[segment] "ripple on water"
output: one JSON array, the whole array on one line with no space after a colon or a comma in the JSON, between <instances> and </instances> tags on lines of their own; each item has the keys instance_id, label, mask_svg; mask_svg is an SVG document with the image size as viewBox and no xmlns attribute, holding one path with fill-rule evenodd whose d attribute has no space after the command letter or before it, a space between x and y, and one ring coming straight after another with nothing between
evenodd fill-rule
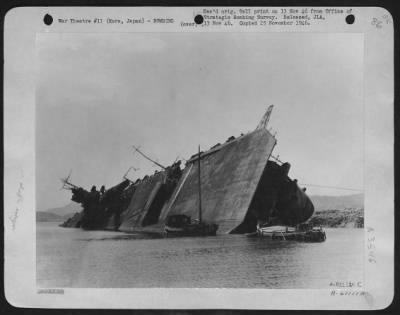
<instances>
[{"instance_id":1,"label":"ripple on water","mask_svg":"<svg viewBox=\"0 0 400 315\"><path fill-rule=\"evenodd\" d=\"M141 235L101 231L84 231L77 229L66 229L47 223L38 225L37 234L37 284L42 287L192 287L263 288L328 288L331 281L363 281L363 231L356 229L327 229L328 240L324 243L303 243L265 240L254 238L247 238L241 235L225 235L203 238L145 238Z\"/></svg>"}]
</instances>

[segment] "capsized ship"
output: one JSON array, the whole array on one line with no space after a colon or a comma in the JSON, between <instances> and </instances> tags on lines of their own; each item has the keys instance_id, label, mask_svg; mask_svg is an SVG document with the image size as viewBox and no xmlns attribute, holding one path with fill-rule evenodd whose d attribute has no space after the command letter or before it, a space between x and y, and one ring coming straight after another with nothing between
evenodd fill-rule
<instances>
[{"instance_id":1,"label":"capsized ship","mask_svg":"<svg viewBox=\"0 0 400 315\"><path fill-rule=\"evenodd\" d=\"M173 215L197 216L198 202L198 174L196 165L201 165L202 200L202 216L205 221L216 223L219 227L217 233L250 233L256 231L258 226L280 225L293 226L306 221L314 213L314 206L304 190L298 186L297 180L289 178L290 164L273 159L271 155L277 141L266 127L272 110L272 104L255 130L236 138L231 136L223 145L219 143L206 151L193 155L182 169L179 161L150 176L146 176L133 182L127 179L115 186L102 192L88 191L69 182L67 177L64 181L64 188L72 190L72 200L84 206L82 212L64 222L63 227L79 227L85 229L94 229L117 230L125 232L162 232L167 218Z\"/></svg>"}]
</instances>

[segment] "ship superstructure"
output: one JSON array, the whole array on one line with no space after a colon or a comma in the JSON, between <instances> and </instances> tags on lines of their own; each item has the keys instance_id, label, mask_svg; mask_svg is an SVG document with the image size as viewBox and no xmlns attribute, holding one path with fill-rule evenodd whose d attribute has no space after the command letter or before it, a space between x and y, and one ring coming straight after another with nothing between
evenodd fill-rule
<instances>
[{"instance_id":1,"label":"ship superstructure","mask_svg":"<svg viewBox=\"0 0 400 315\"><path fill-rule=\"evenodd\" d=\"M294 226L307 220L314 212L313 204L303 189L298 186L297 181L289 177L290 164L275 161L270 157L277 142L275 136L266 128L273 107L271 105L255 130L238 137L230 137L225 143L215 145L208 150L192 156L182 170L179 161L168 167L163 167L161 171L133 182L126 180L98 196L95 192L89 192L75 186L68 187L73 193L72 199L84 205L81 214L69 222L65 222L64 226L81 227L85 229L109 229L130 232L149 230L162 232L167 218L172 215L183 215L196 218L199 207L198 188L198 174L196 165L201 166L202 216L205 221L219 224L218 233L247 233L254 232L258 226L278 225L276 224Z\"/></svg>"}]
</instances>

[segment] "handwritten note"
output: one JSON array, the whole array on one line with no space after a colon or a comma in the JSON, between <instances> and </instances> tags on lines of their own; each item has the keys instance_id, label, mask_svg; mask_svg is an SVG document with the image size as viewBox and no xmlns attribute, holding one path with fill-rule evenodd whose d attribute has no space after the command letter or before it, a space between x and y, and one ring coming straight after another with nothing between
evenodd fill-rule
<instances>
[{"instance_id":1,"label":"handwritten note","mask_svg":"<svg viewBox=\"0 0 400 315\"><path fill-rule=\"evenodd\" d=\"M9 220L10 220L13 231L15 231L16 230L17 220L19 216L24 201L23 194L25 188L24 187L23 181L24 177L23 170L21 170L21 175L16 194L17 199L16 202L16 206L14 211L12 215L9 216Z\"/></svg>"},{"instance_id":2,"label":"handwritten note","mask_svg":"<svg viewBox=\"0 0 400 315\"><path fill-rule=\"evenodd\" d=\"M391 18L387 15L383 15L382 17L378 18L374 17L372 20L371 25L375 26L376 28L380 29L386 24L391 24L392 22Z\"/></svg>"},{"instance_id":3,"label":"handwritten note","mask_svg":"<svg viewBox=\"0 0 400 315\"><path fill-rule=\"evenodd\" d=\"M368 258L368 262L371 263L375 264L377 262L376 259L375 251L376 249L375 243L376 239L375 237L374 230L372 227L367 227L367 242Z\"/></svg>"},{"instance_id":4,"label":"handwritten note","mask_svg":"<svg viewBox=\"0 0 400 315\"><path fill-rule=\"evenodd\" d=\"M330 296L362 296L366 294L366 291L360 289L363 287L363 283L360 281L330 281L329 286L333 288L330 292Z\"/></svg>"},{"instance_id":5,"label":"handwritten note","mask_svg":"<svg viewBox=\"0 0 400 315\"><path fill-rule=\"evenodd\" d=\"M332 290L330 293L331 296L362 296L367 295L367 292L362 290L358 291L348 290Z\"/></svg>"},{"instance_id":6,"label":"handwritten note","mask_svg":"<svg viewBox=\"0 0 400 315\"><path fill-rule=\"evenodd\" d=\"M331 281L329 284L330 287L345 288L349 288L356 287L360 288L363 287L362 282L358 281Z\"/></svg>"}]
</instances>

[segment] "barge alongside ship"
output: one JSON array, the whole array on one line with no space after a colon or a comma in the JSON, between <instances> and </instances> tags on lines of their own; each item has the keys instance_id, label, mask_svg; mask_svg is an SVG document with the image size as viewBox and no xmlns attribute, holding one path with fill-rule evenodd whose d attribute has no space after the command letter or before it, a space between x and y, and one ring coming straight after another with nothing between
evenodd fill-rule
<instances>
[{"instance_id":1,"label":"barge alongside ship","mask_svg":"<svg viewBox=\"0 0 400 315\"><path fill-rule=\"evenodd\" d=\"M161 171L133 182L127 179L107 190L100 192L95 190L89 191L71 184L68 179L64 180L64 187L72 191L72 200L81 204L83 208L81 213L63 223L63 227L79 227L85 229L101 229L127 232L150 231L163 233L167 218L174 216L184 216L196 219L200 201L204 221L218 225L218 233L233 233L242 234L255 232L258 226L269 226L274 225L295 226L309 219L314 211L314 206L304 190L299 187L296 180L289 177L290 164L274 160L271 155L277 141L266 127L272 107L270 107L257 128L253 131L235 138L231 136L225 143L215 145L208 150L192 156L186 163L185 167L181 170L181 163L177 162L168 167L162 167ZM198 197L198 184L201 180L203 197L201 202ZM200 180L196 165L201 166Z\"/></svg>"},{"instance_id":2,"label":"barge alongside ship","mask_svg":"<svg viewBox=\"0 0 400 315\"><path fill-rule=\"evenodd\" d=\"M326 239L326 234L322 227L315 227L307 225L299 225L295 227L281 226L277 226L261 227L257 228L256 232L251 233L247 233L246 236L251 237L265 238L272 240L292 241L307 242L324 242Z\"/></svg>"}]
</instances>

